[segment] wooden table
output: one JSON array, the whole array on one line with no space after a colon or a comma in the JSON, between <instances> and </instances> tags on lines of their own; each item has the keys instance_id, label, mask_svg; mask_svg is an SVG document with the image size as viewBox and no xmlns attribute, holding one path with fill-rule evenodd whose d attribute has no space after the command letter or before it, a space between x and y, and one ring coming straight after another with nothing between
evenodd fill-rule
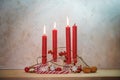
<instances>
[{"instance_id":1,"label":"wooden table","mask_svg":"<svg viewBox=\"0 0 120 80\"><path fill-rule=\"evenodd\" d=\"M25 73L24 70L0 70L0 80L114 80L112 79L116 80L120 80L120 70L98 70L97 73L92 73L86 74L82 72L80 73L63 74L43 74L29 73Z\"/></svg>"}]
</instances>

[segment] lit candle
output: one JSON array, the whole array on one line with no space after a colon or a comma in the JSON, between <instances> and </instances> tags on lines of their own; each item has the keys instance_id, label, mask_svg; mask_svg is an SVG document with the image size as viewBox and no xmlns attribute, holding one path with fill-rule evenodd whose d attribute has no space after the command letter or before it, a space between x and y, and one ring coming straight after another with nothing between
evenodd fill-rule
<instances>
[{"instance_id":1,"label":"lit candle","mask_svg":"<svg viewBox=\"0 0 120 80\"><path fill-rule=\"evenodd\" d=\"M46 29L45 24L44 27L44 32L42 36L42 64L46 64L47 60L47 42Z\"/></svg>"},{"instance_id":2,"label":"lit candle","mask_svg":"<svg viewBox=\"0 0 120 80\"><path fill-rule=\"evenodd\" d=\"M75 23L72 28L72 49L73 61L75 63L77 63L77 27Z\"/></svg>"},{"instance_id":3,"label":"lit candle","mask_svg":"<svg viewBox=\"0 0 120 80\"><path fill-rule=\"evenodd\" d=\"M53 59L56 63L57 59L57 34L56 23L54 23L54 29L52 31L52 43L53 55Z\"/></svg>"},{"instance_id":4,"label":"lit candle","mask_svg":"<svg viewBox=\"0 0 120 80\"><path fill-rule=\"evenodd\" d=\"M69 20L67 16L67 20L66 33L66 58L67 58L66 62L67 64L71 64L71 36L70 38L71 34L70 33Z\"/></svg>"}]
</instances>

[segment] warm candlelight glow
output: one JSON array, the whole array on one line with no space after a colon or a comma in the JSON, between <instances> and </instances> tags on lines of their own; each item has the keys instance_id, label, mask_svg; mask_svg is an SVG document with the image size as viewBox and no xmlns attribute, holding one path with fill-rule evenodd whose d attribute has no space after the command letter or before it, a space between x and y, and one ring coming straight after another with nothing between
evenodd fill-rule
<instances>
[{"instance_id":1,"label":"warm candlelight glow","mask_svg":"<svg viewBox=\"0 0 120 80\"><path fill-rule=\"evenodd\" d=\"M44 24L44 34L46 34L46 28Z\"/></svg>"},{"instance_id":2,"label":"warm candlelight glow","mask_svg":"<svg viewBox=\"0 0 120 80\"><path fill-rule=\"evenodd\" d=\"M56 22L54 22L54 29L56 29Z\"/></svg>"},{"instance_id":3,"label":"warm candlelight glow","mask_svg":"<svg viewBox=\"0 0 120 80\"><path fill-rule=\"evenodd\" d=\"M69 25L69 20L67 15L67 25Z\"/></svg>"}]
</instances>

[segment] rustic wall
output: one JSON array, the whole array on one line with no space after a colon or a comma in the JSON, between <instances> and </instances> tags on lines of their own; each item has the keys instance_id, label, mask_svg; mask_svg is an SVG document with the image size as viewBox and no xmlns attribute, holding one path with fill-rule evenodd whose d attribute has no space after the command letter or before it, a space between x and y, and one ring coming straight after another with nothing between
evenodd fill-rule
<instances>
[{"instance_id":1,"label":"rustic wall","mask_svg":"<svg viewBox=\"0 0 120 80\"><path fill-rule=\"evenodd\" d=\"M78 54L84 58L88 64L97 66L100 68L120 68L120 32L120 1L118 0L0 0L0 69L21 69L25 67L33 64L36 62L36 58L41 55L41 38L43 31L43 26L45 23L47 28L48 42L48 49L51 49L51 31L53 27L53 22L56 21L57 25L57 29L59 30L58 41L58 46L65 46L65 32L66 20L66 16L69 16L70 22L70 26L71 26L75 23L77 24L78 28Z\"/></svg>"}]
</instances>

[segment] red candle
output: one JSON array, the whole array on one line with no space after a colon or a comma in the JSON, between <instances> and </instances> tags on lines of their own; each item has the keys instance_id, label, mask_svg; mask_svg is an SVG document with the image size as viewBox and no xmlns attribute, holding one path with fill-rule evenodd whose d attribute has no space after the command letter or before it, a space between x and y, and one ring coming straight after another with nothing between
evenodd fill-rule
<instances>
[{"instance_id":1,"label":"red candle","mask_svg":"<svg viewBox=\"0 0 120 80\"><path fill-rule=\"evenodd\" d=\"M42 64L46 64L47 60L47 38L45 29L45 25L44 28L44 34L42 36Z\"/></svg>"},{"instance_id":2,"label":"red candle","mask_svg":"<svg viewBox=\"0 0 120 80\"><path fill-rule=\"evenodd\" d=\"M56 63L57 59L57 34L56 23L54 23L54 29L52 31L52 43L53 55L53 59Z\"/></svg>"},{"instance_id":3,"label":"red candle","mask_svg":"<svg viewBox=\"0 0 120 80\"><path fill-rule=\"evenodd\" d=\"M72 50L73 54L72 52L73 56L73 59L74 63L77 63L77 27L75 23L72 28Z\"/></svg>"},{"instance_id":4,"label":"red candle","mask_svg":"<svg viewBox=\"0 0 120 80\"><path fill-rule=\"evenodd\" d=\"M66 62L67 64L71 64L71 37L69 36L71 36L70 32L69 21L67 16L67 20L66 33L66 54L67 52L66 56L67 58Z\"/></svg>"}]
</instances>

